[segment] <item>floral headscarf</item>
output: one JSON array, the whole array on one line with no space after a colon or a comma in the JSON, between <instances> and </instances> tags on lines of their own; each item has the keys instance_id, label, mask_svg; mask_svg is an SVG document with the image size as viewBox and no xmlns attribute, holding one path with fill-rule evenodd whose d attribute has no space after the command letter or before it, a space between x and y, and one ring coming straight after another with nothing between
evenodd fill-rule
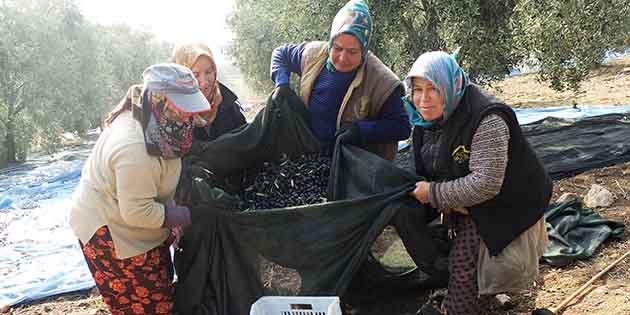
<instances>
[{"instance_id":1,"label":"floral headscarf","mask_svg":"<svg viewBox=\"0 0 630 315\"><path fill-rule=\"evenodd\" d=\"M457 51L452 55L439 51L423 53L414 63L404 82L408 90L412 89L412 78L417 77L430 81L444 99L444 108L442 117L431 121L424 120L421 114L417 111L410 98L407 96L403 98L406 109L410 117L410 122L414 125L425 127L429 127L438 121L446 121L456 108L464 94L465 90L470 84L468 76L464 70L459 66L456 60Z\"/></svg>"},{"instance_id":2,"label":"floral headscarf","mask_svg":"<svg viewBox=\"0 0 630 315\"><path fill-rule=\"evenodd\" d=\"M183 116L174 106L170 105L168 99L164 93L160 91L153 91L144 89L140 106L142 113L142 123L147 151L151 155L160 156L166 159L173 159L181 157L186 154L190 150L192 143L192 134L193 128L192 117L175 119L174 117Z\"/></svg>"},{"instance_id":3,"label":"floral headscarf","mask_svg":"<svg viewBox=\"0 0 630 315\"><path fill-rule=\"evenodd\" d=\"M370 41L373 31L373 21L366 3L362 0L351 0L338 11L333 21L330 33L329 48L332 48L335 38L340 34L345 33L350 34L356 37L362 45L363 61L367 55ZM328 58L326 64L327 70L334 72L336 70L330 58Z\"/></svg>"}]
</instances>

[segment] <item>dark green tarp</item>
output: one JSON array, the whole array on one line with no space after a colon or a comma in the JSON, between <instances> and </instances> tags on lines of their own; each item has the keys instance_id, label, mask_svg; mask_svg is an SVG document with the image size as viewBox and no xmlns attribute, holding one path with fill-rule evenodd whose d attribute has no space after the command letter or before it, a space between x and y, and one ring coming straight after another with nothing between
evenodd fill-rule
<instances>
[{"instance_id":1,"label":"dark green tarp","mask_svg":"<svg viewBox=\"0 0 630 315\"><path fill-rule=\"evenodd\" d=\"M278 293L263 286L260 273L260 258L296 271L301 278L300 295L344 295L369 256L370 246L396 213L409 203L408 193L419 178L414 174L357 147L337 145L333 154L328 193L330 202L300 207L239 212L238 200L216 187L238 189L243 170L255 168L259 163L321 150L308 127L308 114L300 98L291 93L270 101L251 124L208 143L197 144L192 156L187 157L180 186L185 188L184 199L193 211L193 226L187 230L175 255L178 284L176 295L176 308L182 314L248 314L250 305L260 296ZM626 160L628 155L627 133L630 129L626 117L613 115L607 118L595 118L582 123L548 120L523 128L549 171L557 177ZM546 215L552 244L544 259L560 265L573 259L587 257L606 237L620 233L619 226L596 217L593 213L570 203L548 209ZM604 135L608 145L597 145L602 141L583 138ZM616 145L612 137L627 135ZM218 185L208 178L225 178ZM419 205L417 211L428 211ZM601 158L602 153L611 155Z\"/></svg>"},{"instance_id":2,"label":"dark green tarp","mask_svg":"<svg viewBox=\"0 0 630 315\"><path fill-rule=\"evenodd\" d=\"M620 238L624 231L624 225L621 223L605 219L593 210L585 207L580 201L574 200L571 200L560 203L551 204L545 212L545 217L550 243L542 258L550 264L559 267L565 266L576 260L590 258L598 247L605 241L611 237Z\"/></svg>"},{"instance_id":3,"label":"dark green tarp","mask_svg":"<svg viewBox=\"0 0 630 315\"><path fill-rule=\"evenodd\" d=\"M255 117L254 121L230 133L225 134L210 142L194 142L190 157L196 159L209 170L220 176L233 175L262 162L276 160L285 154L291 156L311 152L317 152L321 149L319 142L312 134L308 126L308 113L301 99L294 92L277 98L278 102L272 102L270 98L266 107Z\"/></svg>"},{"instance_id":4,"label":"dark green tarp","mask_svg":"<svg viewBox=\"0 0 630 315\"><path fill-rule=\"evenodd\" d=\"M545 166L552 179L559 179L572 176L588 170L613 165L630 161L630 113L625 114L610 114L585 118L579 120L573 119L563 119L550 117L543 120L522 126L524 134Z\"/></svg>"},{"instance_id":5,"label":"dark green tarp","mask_svg":"<svg viewBox=\"0 0 630 315\"><path fill-rule=\"evenodd\" d=\"M193 226L186 231L175 256L178 284L176 295L176 307L181 314L247 314L252 303L263 294L275 294L264 289L260 279L258 256L284 267L296 270L301 278L300 295L343 295L368 255L371 245L400 207L404 207L409 201L408 193L419 178L414 174L398 168L391 163L357 147L338 145L333 155L329 188L332 198L340 200L307 206L239 212L231 210L238 208L229 204L235 200L203 180L203 168L211 169L211 173L231 175L239 168L248 168L263 160L276 158L283 154L298 154L315 148L304 123L306 118L291 103L305 106L293 94L275 102L270 99L266 108L251 125L203 146L198 152L203 157L196 161L196 167L189 171L191 208L193 213ZM271 146L269 137L285 143L283 147ZM230 147L248 139L252 140L237 150ZM227 154L216 154L217 147L226 148ZM256 156L261 158L245 158L238 155ZM273 128L273 124L282 124L280 129ZM417 211L425 211L419 205Z\"/></svg>"}]
</instances>

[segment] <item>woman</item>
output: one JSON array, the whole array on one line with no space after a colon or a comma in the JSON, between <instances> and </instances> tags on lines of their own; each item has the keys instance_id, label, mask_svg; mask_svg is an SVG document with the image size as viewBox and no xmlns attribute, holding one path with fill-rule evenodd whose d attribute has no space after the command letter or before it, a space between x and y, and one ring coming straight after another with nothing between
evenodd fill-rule
<instances>
[{"instance_id":1,"label":"woman","mask_svg":"<svg viewBox=\"0 0 630 315\"><path fill-rule=\"evenodd\" d=\"M180 158L190 149L192 140L193 116L206 113L212 108L199 89L197 82L189 69L175 64L159 64L148 67L143 74L144 82L140 97L132 99L125 98L110 114L105 123L106 127L97 141L83 169L81 181L74 195L69 224L78 238L86 260L100 293L112 314L171 314L173 306L172 263L168 246L176 240L177 231L191 224L191 214L188 208L177 206L172 200L180 174L181 164Z\"/></svg>"},{"instance_id":2,"label":"woman","mask_svg":"<svg viewBox=\"0 0 630 315\"><path fill-rule=\"evenodd\" d=\"M310 128L321 143L332 148L336 142L358 145L388 160L393 160L397 152L397 142L408 138L411 130L407 114L402 103L403 86L398 77L373 54L368 50L373 30L373 21L366 3L362 0L350 0L336 15L332 25L328 42L319 41L284 45L277 48L272 52L271 67L271 77L276 86L276 94L288 90L290 74L295 73L301 76L300 83L300 91L310 114ZM435 266L437 252L427 241L430 235L418 233L418 225L425 225L427 218L425 214L413 208L406 207L397 212L391 221L416 265L429 274L431 283L440 283L444 272ZM368 265L376 261L368 259Z\"/></svg>"},{"instance_id":3,"label":"woman","mask_svg":"<svg viewBox=\"0 0 630 315\"><path fill-rule=\"evenodd\" d=\"M319 41L284 45L273 50L271 61L271 77L277 87L276 94L288 91L290 74L295 73L301 76L300 91L310 113L310 127L317 138L323 143L332 146L340 135L345 143L363 146L385 158L392 160L397 152L397 141L407 139L411 130L400 97L403 93L403 87L397 76L375 56L368 51L372 32L372 19L367 6L363 0L351 0L335 16L328 42Z\"/></svg>"},{"instance_id":4,"label":"woman","mask_svg":"<svg viewBox=\"0 0 630 315\"><path fill-rule=\"evenodd\" d=\"M187 42L178 44L173 50L172 61L183 66L190 68L198 81L201 90L212 106L212 111L205 117L200 116L196 121L193 136L194 140L205 141L211 141L223 134L233 130L246 124L246 120L243 114L243 110L237 96L228 88L217 79L217 68L211 50L206 44L199 42Z\"/></svg>"},{"instance_id":5,"label":"woman","mask_svg":"<svg viewBox=\"0 0 630 315\"><path fill-rule=\"evenodd\" d=\"M443 52L429 52L420 56L412 67L405 81L409 94L404 101L414 128L412 137L417 173L428 180L418 182L410 194L420 202L439 210L446 217L454 238L454 244L449 257L449 276L448 293L442 305L442 312L449 315L472 314L483 314L478 296L522 289L531 283L538 273L538 260L546 247L547 238L543 214L551 195L552 183L543 166L524 137L512 109L479 87L470 83L467 75L459 66L453 57ZM430 306L424 305L425 314L432 314Z\"/></svg>"}]
</instances>

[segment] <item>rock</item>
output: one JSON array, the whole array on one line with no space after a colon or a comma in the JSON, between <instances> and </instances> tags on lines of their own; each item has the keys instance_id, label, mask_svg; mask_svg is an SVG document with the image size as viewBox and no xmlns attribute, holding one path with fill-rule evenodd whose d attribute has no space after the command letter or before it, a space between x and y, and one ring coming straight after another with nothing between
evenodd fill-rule
<instances>
[{"instance_id":1,"label":"rock","mask_svg":"<svg viewBox=\"0 0 630 315\"><path fill-rule=\"evenodd\" d=\"M6 313L10 310L11 306L9 305L3 305L1 306L0 307L0 313Z\"/></svg>"},{"instance_id":2,"label":"rock","mask_svg":"<svg viewBox=\"0 0 630 315\"><path fill-rule=\"evenodd\" d=\"M561 203L559 202L564 202L570 200L576 199L576 200L580 198L575 194L570 192L565 192L567 193L564 193L558 198L556 202Z\"/></svg>"},{"instance_id":3,"label":"rock","mask_svg":"<svg viewBox=\"0 0 630 315\"><path fill-rule=\"evenodd\" d=\"M621 73L626 75L630 75L630 67L625 67L621 72Z\"/></svg>"},{"instance_id":4,"label":"rock","mask_svg":"<svg viewBox=\"0 0 630 315\"><path fill-rule=\"evenodd\" d=\"M506 294L499 294L495 296L495 298L496 302L502 310L508 310L514 307L516 305L515 304L511 297Z\"/></svg>"},{"instance_id":5,"label":"rock","mask_svg":"<svg viewBox=\"0 0 630 315\"><path fill-rule=\"evenodd\" d=\"M592 208L601 207L607 207L613 204L614 200L614 196L611 192L601 185L593 184L584 199L585 206Z\"/></svg>"}]
</instances>

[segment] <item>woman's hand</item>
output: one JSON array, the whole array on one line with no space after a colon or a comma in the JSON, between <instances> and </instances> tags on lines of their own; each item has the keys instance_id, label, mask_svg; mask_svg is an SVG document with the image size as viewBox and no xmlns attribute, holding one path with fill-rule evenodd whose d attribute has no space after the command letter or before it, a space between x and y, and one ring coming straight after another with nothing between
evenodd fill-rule
<instances>
[{"instance_id":1,"label":"woman's hand","mask_svg":"<svg viewBox=\"0 0 630 315\"><path fill-rule=\"evenodd\" d=\"M409 193L409 195L415 198L420 202L424 204L430 203L429 202L429 191L430 183L425 181L421 181L416 183L416 187L413 191Z\"/></svg>"}]
</instances>

